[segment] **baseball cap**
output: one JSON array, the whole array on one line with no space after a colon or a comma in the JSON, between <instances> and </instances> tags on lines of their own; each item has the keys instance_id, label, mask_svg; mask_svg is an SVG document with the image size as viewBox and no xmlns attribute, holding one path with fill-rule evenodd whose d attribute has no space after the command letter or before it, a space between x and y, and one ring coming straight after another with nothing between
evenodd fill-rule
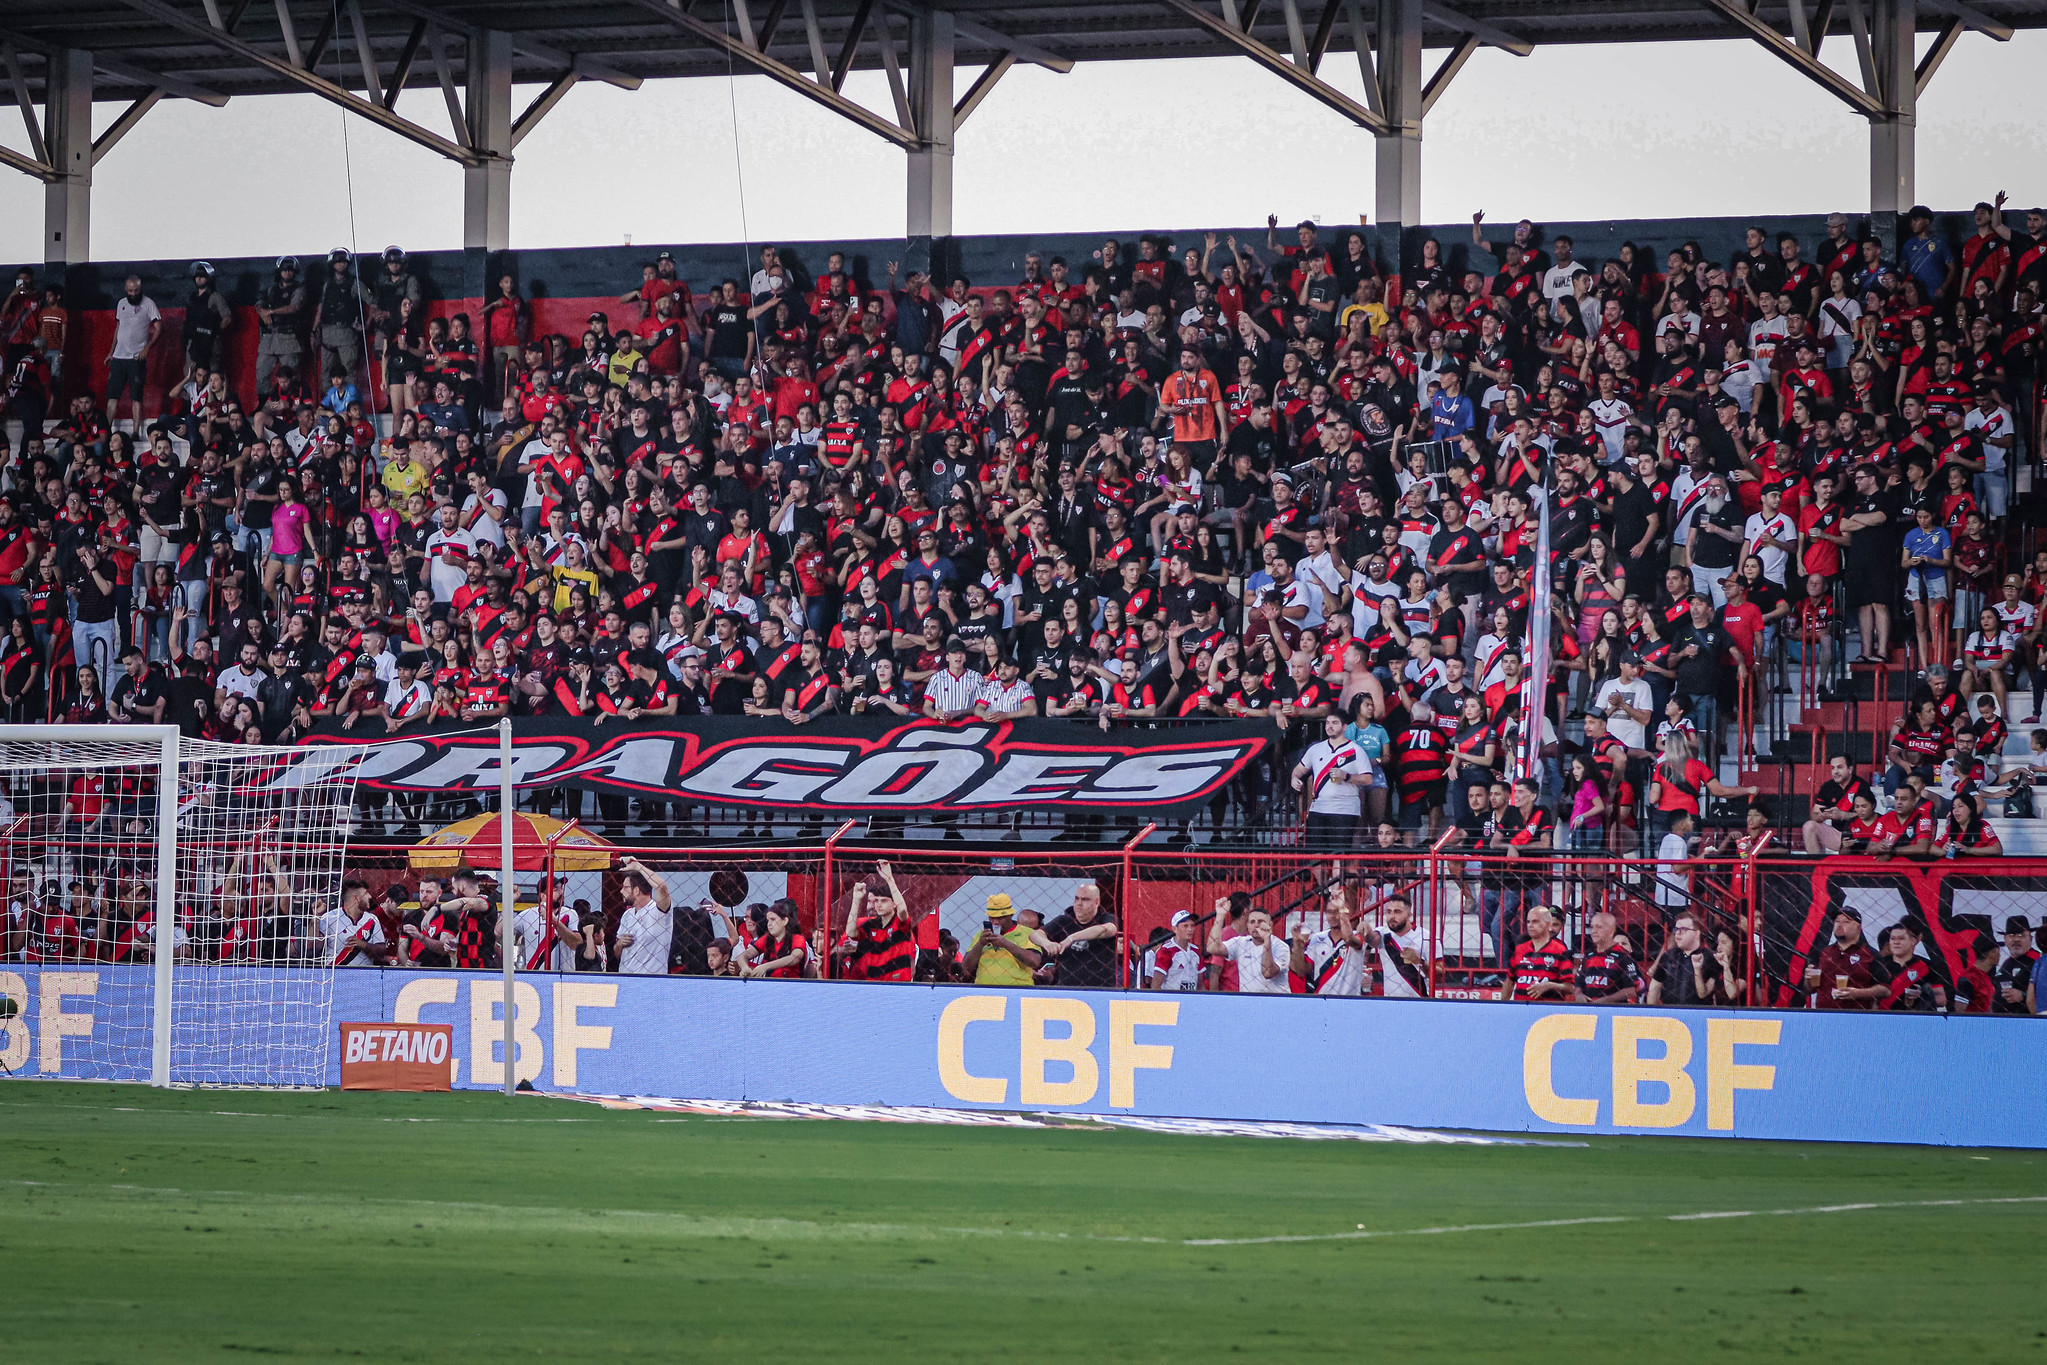
<instances>
[{"instance_id":1,"label":"baseball cap","mask_svg":"<svg viewBox=\"0 0 2047 1365\"><path fill-rule=\"evenodd\" d=\"M992 918L1002 918L1012 916L1014 909L1010 897L1003 893L997 893L988 897L986 903L987 914Z\"/></svg>"},{"instance_id":2,"label":"baseball cap","mask_svg":"<svg viewBox=\"0 0 2047 1365\"><path fill-rule=\"evenodd\" d=\"M1862 921L1861 913L1855 907L1844 905L1835 910L1835 918L1845 917L1855 920L1859 925Z\"/></svg>"},{"instance_id":3,"label":"baseball cap","mask_svg":"<svg viewBox=\"0 0 2047 1365\"><path fill-rule=\"evenodd\" d=\"M1191 912L1183 910L1173 914L1170 923L1170 927L1177 927L1182 924L1195 922L1196 917Z\"/></svg>"}]
</instances>

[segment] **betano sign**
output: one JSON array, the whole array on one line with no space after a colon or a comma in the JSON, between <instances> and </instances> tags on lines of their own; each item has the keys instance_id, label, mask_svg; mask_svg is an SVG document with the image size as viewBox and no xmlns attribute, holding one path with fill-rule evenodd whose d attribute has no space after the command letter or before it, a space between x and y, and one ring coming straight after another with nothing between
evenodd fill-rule
<instances>
[{"instance_id":1,"label":"betano sign","mask_svg":"<svg viewBox=\"0 0 2047 1365\"><path fill-rule=\"evenodd\" d=\"M2019 1078L2047 1075L2047 1027L2010 1018L1580 1008L1444 1002L1019 990L686 978L526 974L515 983L513 1076L544 1090L810 1103L955 1107L1559 1133L1652 1134L2047 1148L2047 1108ZM18 1074L87 1079L146 1078L149 1061L148 969L69 967L0 971L0 992L23 1003L18 1016L0 1022L0 1059ZM448 1026L448 1078L460 1087L502 1085L502 980L490 974L362 969L336 973L333 1020ZM181 1062L212 1043L198 1033L178 1043Z\"/></svg>"}]
</instances>

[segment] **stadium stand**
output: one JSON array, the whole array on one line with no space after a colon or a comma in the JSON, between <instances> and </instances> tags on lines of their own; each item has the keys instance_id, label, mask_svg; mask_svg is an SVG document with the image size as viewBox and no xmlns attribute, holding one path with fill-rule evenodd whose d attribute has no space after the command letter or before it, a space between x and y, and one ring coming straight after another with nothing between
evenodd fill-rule
<instances>
[{"instance_id":1,"label":"stadium stand","mask_svg":"<svg viewBox=\"0 0 2047 1365\"><path fill-rule=\"evenodd\" d=\"M327 726L381 737L518 716L751 717L782 734L826 716L1059 717L1110 732L1248 718L1274 727L1274 753L1162 838L1205 855L1335 860L1314 908L1324 964L1351 984L1402 979L1374 879L1404 857L1428 887L1428 982L1453 961L1474 990L1539 990L1540 907L1566 911L1590 952L1606 874L1632 855L1686 867L1682 894L1630 883L1644 932L1661 944L1703 884L1750 914L1695 914L1693 930L1727 929L1728 979L1803 987L1803 958L1755 942L1759 857L1977 859L2034 852L2047 552L2023 512L2039 456L2047 216L2006 214L2002 194L1963 224L1914 207L1888 241L1840 214L1790 233L1721 222L1662 248L1536 230L1413 233L1386 258L1375 233L1286 226L959 253L931 278L862 247L758 247L748 278L724 274L738 252L586 253L579 277L616 270L601 291L541 290L508 254L492 298L449 300L401 249L166 274L142 267L86 309L24 268L2 307L9 455L0 513L0 702L10 720L173 720L195 738L289 745ZM857 975L956 971L931 925L911 954L887 878L834 889L824 871L807 904L725 925L722 966ZM529 794L528 807L625 841L772 839L771 823L744 809L563 790ZM1111 927L1117 980L1149 974L1234 918L1196 895L1150 922ZM1140 820L1001 812L930 827L944 838L1127 844ZM395 838L471 813L460 794L413 802L363 794L360 831ZM609 884L591 952L654 895ZM1537 871L1470 872L1504 859L1582 870L1565 905ZM1702 966L1661 993L1713 1001ZM1470 887L1455 943L1437 908ZM1529 638L1544 582L1552 594L1546 644Z\"/></svg>"}]
</instances>

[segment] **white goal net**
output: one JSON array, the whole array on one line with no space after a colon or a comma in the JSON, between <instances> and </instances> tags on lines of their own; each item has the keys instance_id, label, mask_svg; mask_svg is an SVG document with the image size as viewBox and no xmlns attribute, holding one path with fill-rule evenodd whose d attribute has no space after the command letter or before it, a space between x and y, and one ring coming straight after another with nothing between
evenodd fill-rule
<instances>
[{"instance_id":1,"label":"white goal net","mask_svg":"<svg viewBox=\"0 0 2047 1365\"><path fill-rule=\"evenodd\" d=\"M320 918L338 904L359 748L275 749L187 741L148 727L0 727L0 858L7 894L0 986L0 1060L16 1076L208 1085L320 1086L328 1083L335 961ZM155 931L165 921L173 926L166 942Z\"/></svg>"}]
</instances>

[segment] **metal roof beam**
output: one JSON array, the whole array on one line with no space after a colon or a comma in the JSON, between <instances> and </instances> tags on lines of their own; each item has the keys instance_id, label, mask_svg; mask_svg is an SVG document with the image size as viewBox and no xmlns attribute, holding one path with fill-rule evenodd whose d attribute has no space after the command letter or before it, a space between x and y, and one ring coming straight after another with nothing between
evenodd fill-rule
<instances>
[{"instance_id":1,"label":"metal roof beam","mask_svg":"<svg viewBox=\"0 0 2047 1365\"><path fill-rule=\"evenodd\" d=\"M1319 72L1319 66L1326 55L1342 5L1342 0L1326 0L1309 49L1309 68L1311 72Z\"/></svg>"},{"instance_id":2,"label":"metal roof beam","mask_svg":"<svg viewBox=\"0 0 2047 1365\"><path fill-rule=\"evenodd\" d=\"M1234 28L1223 19L1190 0L1161 0L1166 7L1189 18L1205 30L1356 124L1377 134L1389 131L1386 119L1320 79L1306 67L1298 66L1262 42Z\"/></svg>"},{"instance_id":3,"label":"metal roof beam","mask_svg":"<svg viewBox=\"0 0 2047 1365\"><path fill-rule=\"evenodd\" d=\"M1957 41L1966 23L1959 18L1951 18L1925 55L1920 60L1915 70L1915 99L1924 93L1931 79Z\"/></svg>"},{"instance_id":4,"label":"metal roof beam","mask_svg":"<svg viewBox=\"0 0 2047 1365\"><path fill-rule=\"evenodd\" d=\"M1534 48L1529 41L1482 20L1476 19L1434 3L1425 3L1422 8L1425 17L1435 22L1469 35L1478 37L1484 44L1500 48L1519 56L1529 56Z\"/></svg>"},{"instance_id":5,"label":"metal roof beam","mask_svg":"<svg viewBox=\"0 0 2047 1365\"><path fill-rule=\"evenodd\" d=\"M385 92L383 103L387 109L394 109L398 97L405 86L429 28L428 20L416 18L400 54L391 79Z\"/></svg>"},{"instance_id":6,"label":"metal roof beam","mask_svg":"<svg viewBox=\"0 0 2047 1365\"><path fill-rule=\"evenodd\" d=\"M638 90L644 79L611 66L596 58L555 48L521 33L512 33L514 49L554 66L565 67L575 64L581 77L630 90ZM446 31L466 36L479 28L434 6L410 0L371 0L374 5L420 20L424 20Z\"/></svg>"},{"instance_id":7,"label":"metal roof beam","mask_svg":"<svg viewBox=\"0 0 2047 1365\"><path fill-rule=\"evenodd\" d=\"M1073 60L1029 41L1012 37L959 13L954 14L954 25L956 33L972 40L1011 54L1023 61L1063 74L1069 73L1075 64Z\"/></svg>"},{"instance_id":8,"label":"metal roof beam","mask_svg":"<svg viewBox=\"0 0 2047 1365\"><path fill-rule=\"evenodd\" d=\"M132 103L92 144L90 161L95 166L116 145L165 94L160 88L150 91Z\"/></svg>"},{"instance_id":9,"label":"metal roof beam","mask_svg":"<svg viewBox=\"0 0 2047 1365\"><path fill-rule=\"evenodd\" d=\"M1015 53L1004 52L984 70L954 108L953 124L956 131L977 108L992 90L1001 77L1013 66L1018 59Z\"/></svg>"},{"instance_id":10,"label":"metal roof beam","mask_svg":"<svg viewBox=\"0 0 2047 1365\"><path fill-rule=\"evenodd\" d=\"M329 8L311 45L307 50L303 64L307 70L317 70L335 36L341 10L336 6Z\"/></svg>"},{"instance_id":11,"label":"metal roof beam","mask_svg":"<svg viewBox=\"0 0 2047 1365\"><path fill-rule=\"evenodd\" d=\"M1424 85L1422 92L1422 111L1425 118L1461 69L1483 43L1477 34L1466 34Z\"/></svg>"},{"instance_id":12,"label":"metal roof beam","mask_svg":"<svg viewBox=\"0 0 2047 1365\"><path fill-rule=\"evenodd\" d=\"M819 103L873 133L909 151L921 146L919 137L840 94L832 85L811 80L794 68L744 44L720 29L658 0L624 0L639 9L656 16L668 24L740 60L771 79Z\"/></svg>"},{"instance_id":13,"label":"metal roof beam","mask_svg":"<svg viewBox=\"0 0 2047 1365\"><path fill-rule=\"evenodd\" d=\"M543 91L512 124L511 143L514 149L581 79L580 74L571 69L558 77Z\"/></svg>"},{"instance_id":14,"label":"metal roof beam","mask_svg":"<svg viewBox=\"0 0 2047 1365\"><path fill-rule=\"evenodd\" d=\"M62 178L54 168L43 162L16 152L0 145L0 164L23 172L47 184L52 183Z\"/></svg>"},{"instance_id":15,"label":"metal roof beam","mask_svg":"<svg viewBox=\"0 0 2047 1365\"><path fill-rule=\"evenodd\" d=\"M96 69L118 79L162 91L165 96L186 99L216 107L225 106L230 96L184 77L147 70L95 52L92 60Z\"/></svg>"},{"instance_id":16,"label":"metal roof beam","mask_svg":"<svg viewBox=\"0 0 2047 1365\"><path fill-rule=\"evenodd\" d=\"M2014 35L2014 30L2010 25L1985 14L1960 0L1918 0L1924 7L1950 16L1961 21L1965 27L2000 41L2009 41Z\"/></svg>"},{"instance_id":17,"label":"metal roof beam","mask_svg":"<svg viewBox=\"0 0 2047 1365\"><path fill-rule=\"evenodd\" d=\"M875 0L860 0L849 26L842 47L831 68L830 85L834 94L839 94L851 69L875 6Z\"/></svg>"},{"instance_id":18,"label":"metal roof beam","mask_svg":"<svg viewBox=\"0 0 2047 1365\"><path fill-rule=\"evenodd\" d=\"M1882 102L1816 59L1750 12L1740 0L1703 0L1707 6L1731 21L1788 64L1840 98L1857 112L1867 117L1882 117L1886 112Z\"/></svg>"},{"instance_id":19,"label":"metal roof beam","mask_svg":"<svg viewBox=\"0 0 2047 1365\"><path fill-rule=\"evenodd\" d=\"M479 153L433 133L359 96L335 83L263 51L162 0L120 0L124 5L180 32L208 41L249 63L359 115L407 139L469 166L483 165L494 157Z\"/></svg>"},{"instance_id":20,"label":"metal roof beam","mask_svg":"<svg viewBox=\"0 0 2047 1365\"><path fill-rule=\"evenodd\" d=\"M0 42L0 63L4 63L21 117L24 123L36 163L46 165L51 162L34 102L30 95L27 82L20 63L19 55L11 43Z\"/></svg>"}]
</instances>

